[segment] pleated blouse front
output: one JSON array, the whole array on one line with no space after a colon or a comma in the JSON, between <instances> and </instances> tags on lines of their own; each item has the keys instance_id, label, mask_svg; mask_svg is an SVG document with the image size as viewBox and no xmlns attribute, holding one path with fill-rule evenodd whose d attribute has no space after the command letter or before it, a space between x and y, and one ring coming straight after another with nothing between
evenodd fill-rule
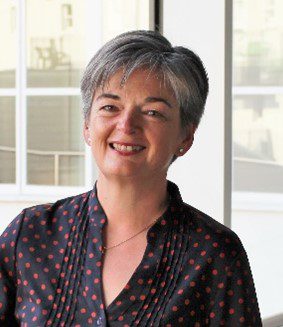
<instances>
[{"instance_id":1,"label":"pleated blouse front","mask_svg":"<svg viewBox=\"0 0 283 327\"><path fill-rule=\"evenodd\" d=\"M177 186L168 180L168 190L171 199L167 210L147 232L148 243L142 260L130 279L115 300L106 309L103 300L101 271L103 262L102 241L102 230L107 222L107 218L98 200L96 186L90 192L58 201L54 204L41 205L26 209L12 221L0 238L0 326L73 326L77 327L92 326L206 326L262 326L252 277L246 253L236 234L211 218L183 202Z\"/></svg>"}]
</instances>

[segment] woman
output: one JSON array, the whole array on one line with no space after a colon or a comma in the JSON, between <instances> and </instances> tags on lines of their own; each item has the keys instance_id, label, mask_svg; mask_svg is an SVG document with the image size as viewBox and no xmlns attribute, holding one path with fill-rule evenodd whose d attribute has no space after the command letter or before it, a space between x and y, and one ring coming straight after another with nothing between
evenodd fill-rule
<instances>
[{"instance_id":1,"label":"woman","mask_svg":"<svg viewBox=\"0 0 283 327\"><path fill-rule=\"evenodd\" d=\"M203 112L208 90L208 79L201 61L192 51L182 47L174 47L158 33L147 31L135 31L120 35L102 47L89 63L83 77L81 87L84 106L84 138L91 149L99 170L99 176L92 191L58 201L54 204L42 205L24 210L9 226L1 237L0 310L1 326L182 326L262 326L252 278L246 254L237 236L230 230L198 210L183 202L177 186L166 179L167 171L171 163L189 150L193 142L194 134Z\"/></svg>"}]
</instances>

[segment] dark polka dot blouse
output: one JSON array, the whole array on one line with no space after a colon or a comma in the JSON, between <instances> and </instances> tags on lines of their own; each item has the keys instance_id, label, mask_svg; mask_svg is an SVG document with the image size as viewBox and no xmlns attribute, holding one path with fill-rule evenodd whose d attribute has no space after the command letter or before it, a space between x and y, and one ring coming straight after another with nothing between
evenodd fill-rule
<instances>
[{"instance_id":1,"label":"dark polka dot blouse","mask_svg":"<svg viewBox=\"0 0 283 327\"><path fill-rule=\"evenodd\" d=\"M97 198L96 186L90 192L58 201L54 204L41 205L26 209L12 221L0 238L0 326L41 326L72 326L76 327L95 326L168 326L233 326L262 326L252 277L246 253L236 234L211 218L183 202L177 186L168 180L168 189L171 199L167 210L147 232L148 244L141 262L128 282L114 301L106 309L103 302L101 276L103 254L102 249L102 230L107 222L107 218Z\"/></svg>"}]
</instances>

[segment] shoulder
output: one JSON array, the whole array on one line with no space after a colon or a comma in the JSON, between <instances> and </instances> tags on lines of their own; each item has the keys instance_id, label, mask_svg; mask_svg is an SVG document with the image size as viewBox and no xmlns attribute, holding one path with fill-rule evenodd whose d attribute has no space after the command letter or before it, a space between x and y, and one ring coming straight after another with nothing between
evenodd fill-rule
<instances>
[{"instance_id":1,"label":"shoulder","mask_svg":"<svg viewBox=\"0 0 283 327\"><path fill-rule=\"evenodd\" d=\"M91 191L81 194L61 199L53 203L41 204L26 208L15 218L11 222L7 227L0 237L0 243L13 243L17 241L23 230L29 230L31 234L34 234L42 229L43 230L54 225L65 223L70 219L74 219L79 216L87 202Z\"/></svg>"},{"instance_id":2,"label":"shoulder","mask_svg":"<svg viewBox=\"0 0 283 327\"><path fill-rule=\"evenodd\" d=\"M184 202L181 196L178 186L172 182L168 180L168 189L171 196L171 214L178 212L180 213L180 219L182 227L179 230L183 237L187 239L188 249L190 253L195 253L196 256L208 258L208 260L214 259L220 257L225 264L229 265L235 262L235 259L246 252L237 234L229 228L222 224L203 212Z\"/></svg>"},{"instance_id":3,"label":"shoulder","mask_svg":"<svg viewBox=\"0 0 283 327\"><path fill-rule=\"evenodd\" d=\"M184 217L187 223L188 230L191 240L194 240L200 244L202 248L205 248L207 252L209 252L225 257L229 262L234 261L234 259L244 254L246 254L244 248L240 239L236 233L226 226L217 221L208 215L190 205L183 203L182 209L184 213Z\"/></svg>"},{"instance_id":4,"label":"shoulder","mask_svg":"<svg viewBox=\"0 0 283 327\"><path fill-rule=\"evenodd\" d=\"M50 203L38 205L25 209L25 214L26 220L33 220L37 221L44 218L48 219L52 218L52 219L57 221L66 219L67 216L73 216L77 215L80 216L80 213L83 209L86 204L89 197L90 191L88 192L65 198L59 200L54 203Z\"/></svg>"}]
</instances>

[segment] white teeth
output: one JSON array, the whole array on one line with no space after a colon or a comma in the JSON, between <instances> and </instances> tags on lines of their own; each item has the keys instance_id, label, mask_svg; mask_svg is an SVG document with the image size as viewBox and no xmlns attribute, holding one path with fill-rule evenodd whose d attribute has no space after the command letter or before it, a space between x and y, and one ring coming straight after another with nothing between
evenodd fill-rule
<instances>
[{"instance_id":1,"label":"white teeth","mask_svg":"<svg viewBox=\"0 0 283 327\"><path fill-rule=\"evenodd\" d=\"M138 151L142 149L144 147L138 146L128 146L122 145L115 143L113 143L113 147L117 150L121 151L126 152Z\"/></svg>"}]
</instances>

